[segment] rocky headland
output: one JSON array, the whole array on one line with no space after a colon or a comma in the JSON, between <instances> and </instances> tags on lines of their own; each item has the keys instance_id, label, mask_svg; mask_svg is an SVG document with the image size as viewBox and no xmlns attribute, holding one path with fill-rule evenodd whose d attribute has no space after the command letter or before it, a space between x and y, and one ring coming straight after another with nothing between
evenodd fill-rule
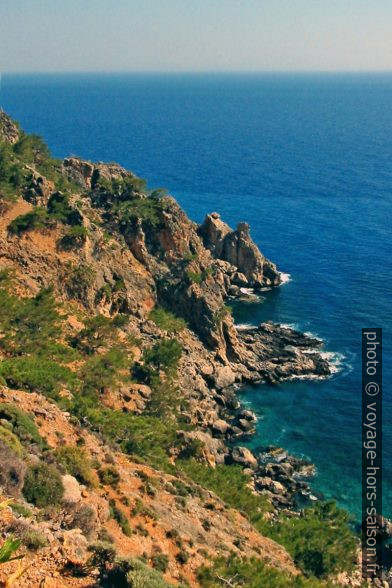
<instances>
[{"instance_id":1,"label":"rocky headland","mask_svg":"<svg viewBox=\"0 0 392 588\"><path fill-rule=\"evenodd\" d=\"M0 112L0 268L12 277L12 296L35 300L50 290L66 322L59 340L78 350L79 356L59 359L62 368L70 371L72 377L52 389L38 378L30 379L11 364L26 352L11 344L0 323L0 358L6 367L0 373L2 384L0 403L15 403L33 416L50 454L55 455L62 440L52 429L58 426L69 444L85 445L93 461L113 462L121 474L121 483L111 488L100 473L101 491L80 488L68 479L62 479L75 504L91 501L103 527L110 511L118 522L121 518L113 506L120 496L141 500L146 495L168 531L168 524L191 536L186 556L172 537L148 524L151 543L143 539L143 549L121 535L117 523L115 544L126 543L121 555L140 554L150 563L156 561L154 549L166 554L165 578L169 583L199 586L196 570L217 555L233 553L263 557L270 550L270 563L289 575L301 573L283 547L253 531L249 522L234 523L214 495L191 491L193 505L189 514L151 489L159 477L162 489L178 484L174 468L190 456L201 467L239 466L251 496L262 496L269 503L267 522L282 516L299 517L294 507L314 500L307 481L314 472L312 465L272 446L254 454L240 443L255 431L257 417L239 404L235 391L242 385L274 384L294 378L329 377L332 368L320 352L323 342L281 324L265 323L252 328L236 328L228 303L233 299L244 300L281 285L281 275L275 264L264 256L252 240L248 224L242 222L233 230L213 211L200 226L190 220L174 199L161 190L148 190L144 182L117 164L95 163L71 156L61 161L51 159L43 142L24 134L4 112ZM161 421L174 422L169 444L163 450L166 468L174 474L157 473L155 462L147 466L129 462L133 454L147 460L135 441L127 459L119 450L130 445L128 425L105 434L108 417L137 419L146 428L158 413L157 429ZM53 515L54 526L47 526L52 552L58 550L62 566L85 566L87 541L82 532L80 555L69 555L63 537L71 532L64 513ZM90 585L59 572L59 566L39 560L50 578L44 586ZM107 371L91 390L84 387L85 368L92 353ZM110 350L122 345L128 352L131 375L109 358ZM45 457L30 448L24 459L23 471ZM207 520L206 509L211 517L195 534L191 531L196 519ZM23 576L21 586L38 586L39 569L31 583ZM235 540L228 548L213 549L214 542L228 543L230 534ZM114 564L109 562L102 572L107 581ZM217 530L214 541L205 538L212 526ZM7 499L6 480L0 478L3 494ZM106 378L108 367L120 377ZM167 413L165 406L172 397L176 399ZM208 546L209 556L202 555L202 544ZM11 494L20 498L22 484ZM50 361L59 356L51 349ZM97 416L96 406L106 417ZM10 317L7 324L17 330ZM77 540L67 535L65 542Z\"/></svg>"}]
</instances>

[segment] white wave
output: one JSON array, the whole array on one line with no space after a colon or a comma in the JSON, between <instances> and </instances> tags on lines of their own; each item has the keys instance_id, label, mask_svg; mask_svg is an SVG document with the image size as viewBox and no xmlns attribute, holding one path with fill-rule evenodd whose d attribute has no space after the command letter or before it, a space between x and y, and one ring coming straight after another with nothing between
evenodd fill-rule
<instances>
[{"instance_id":1,"label":"white wave","mask_svg":"<svg viewBox=\"0 0 392 588\"><path fill-rule=\"evenodd\" d=\"M254 290L253 288L249 288L241 287L240 289L241 293L249 295L253 295L254 294Z\"/></svg>"},{"instance_id":2,"label":"white wave","mask_svg":"<svg viewBox=\"0 0 392 588\"><path fill-rule=\"evenodd\" d=\"M320 356L328 362L330 366L332 374L342 371L344 362L346 358L344 354L337 352L319 352Z\"/></svg>"},{"instance_id":3,"label":"white wave","mask_svg":"<svg viewBox=\"0 0 392 588\"><path fill-rule=\"evenodd\" d=\"M279 325L281 328L293 330L299 330L299 328L297 324L295 323L279 323Z\"/></svg>"},{"instance_id":4,"label":"white wave","mask_svg":"<svg viewBox=\"0 0 392 588\"><path fill-rule=\"evenodd\" d=\"M241 323L234 325L237 330L254 330L258 327L249 323Z\"/></svg>"},{"instance_id":5,"label":"white wave","mask_svg":"<svg viewBox=\"0 0 392 588\"><path fill-rule=\"evenodd\" d=\"M280 272L281 286L291 281L292 279L290 274L288 273Z\"/></svg>"},{"instance_id":6,"label":"white wave","mask_svg":"<svg viewBox=\"0 0 392 588\"><path fill-rule=\"evenodd\" d=\"M342 371L344 366L344 361L347 357L343 354L338 352L328 351L321 351L317 349L310 349L301 351L305 354L312 354L316 353L323 359L328 362L332 375L338 373ZM309 379L325 379L325 376L314 376ZM300 379L305 378L304 376L298 376L294 378Z\"/></svg>"},{"instance_id":7,"label":"white wave","mask_svg":"<svg viewBox=\"0 0 392 588\"><path fill-rule=\"evenodd\" d=\"M307 331L303 333L303 334L313 339L315 339L321 342L324 340L316 334L310 331Z\"/></svg>"}]
</instances>

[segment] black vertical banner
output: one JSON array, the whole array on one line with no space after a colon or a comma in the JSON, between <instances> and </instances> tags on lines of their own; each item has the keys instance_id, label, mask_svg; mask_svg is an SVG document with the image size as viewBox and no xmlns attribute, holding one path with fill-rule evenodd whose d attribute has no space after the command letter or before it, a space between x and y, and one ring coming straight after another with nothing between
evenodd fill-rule
<instances>
[{"instance_id":1,"label":"black vertical banner","mask_svg":"<svg viewBox=\"0 0 392 588\"><path fill-rule=\"evenodd\" d=\"M362 333L362 522L362 578L381 578L382 570L382 543L383 539L382 502L382 328L363 328Z\"/></svg>"}]
</instances>

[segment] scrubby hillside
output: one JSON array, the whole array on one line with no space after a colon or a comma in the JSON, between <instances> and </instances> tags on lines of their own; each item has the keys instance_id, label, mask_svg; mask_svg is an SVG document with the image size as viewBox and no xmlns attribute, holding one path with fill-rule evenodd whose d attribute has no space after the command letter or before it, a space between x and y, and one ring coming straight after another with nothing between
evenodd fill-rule
<instances>
[{"instance_id":1,"label":"scrubby hillside","mask_svg":"<svg viewBox=\"0 0 392 588\"><path fill-rule=\"evenodd\" d=\"M213 212L200 227L190 221L175 201L162 190L148 190L145 182L116 164L93 163L74 158L53 160L41 138L24 134L6 114L0 113L0 444L2 469L0 473L0 579L6 586L116 586L145 587L184 586L325 586L340 573L354 567L357 544L346 515L332 504L318 503L301 512L294 509L298 495L306 500L311 465L270 448L270 460L261 459L237 444L254 429L255 415L239 406L234 387L242 383L276 382L295 376L328 376L331 368L315 349L320 342L278 325L265 324L254 330L237 330L229 308L230 298L251 299L259 289L280 285L280 273L256 248L244 222L233 231Z\"/></svg>"}]
</instances>

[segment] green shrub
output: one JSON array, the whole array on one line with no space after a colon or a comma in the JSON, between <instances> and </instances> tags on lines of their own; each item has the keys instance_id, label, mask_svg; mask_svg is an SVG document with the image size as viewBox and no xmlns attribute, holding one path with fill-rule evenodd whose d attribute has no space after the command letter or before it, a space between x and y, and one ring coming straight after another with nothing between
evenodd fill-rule
<instances>
[{"instance_id":1,"label":"green shrub","mask_svg":"<svg viewBox=\"0 0 392 588\"><path fill-rule=\"evenodd\" d=\"M154 568L164 573L167 571L169 563L169 559L167 555L162 553L158 553L160 554L154 555L151 559Z\"/></svg>"},{"instance_id":2,"label":"green shrub","mask_svg":"<svg viewBox=\"0 0 392 588\"><path fill-rule=\"evenodd\" d=\"M150 348L145 350L143 354L143 360L145 365L149 368L158 372L161 370L168 376L172 376L175 374L182 351L182 345L175 339L162 339L156 343Z\"/></svg>"},{"instance_id":3,"label":"green shrub","mask_svg":"<svg viewBox=\"0 0 392 588\"><path fill-rule=\"evenodd\" d=\"M158 377L154 377L150 382L150 384L152 391L147 404L145 414L152 415L161 418L167 418L172 420L177 416L179 405L181 401L181 398L179 390L171 381L162 382Z\"/></svg>"},{"instance_id":4,"label":"green shrub","mask_svg":"<svg viewBox=\"0 0 392 588\"><path fill-rule=\"evenodd\" d=\"M69 368L62 366L56 362L39 356L24 356L11 358L0 362L0 374L11 388L19 388L39 392L51 398L56 398L58 393L62 386L72 388L76 381L76 375Z\"/></svg>"},{"instance_id":5,"label":"green shrub","mask_svg":"<svg viewBox=\"0 0 392 588\"><path fill-rule=\"evenodd\" d=\"M204 269L200 272L198 271L194 272L194 271L188 269L186 272L186 275L191 283L201 284L204 281L212 274L212 270L209 266L208 268Z\"/></svg>"},{"instance_id":6,"label":"green shrub","mask_svg":"<svg viewBox=\"0 0 392 588\"><path fill-rule=\"evenodd\" d=\"M95 272L88 264L80 263L77 265L69 264L66 268L64 279L64 285L70 296L74 297L84 303L86 302L86 297L89 287L93 284L95 276Z\"/></svg>"},{"instance_id":7,"label":"green shrub","mask_svg":"<svg viewBox=\"0 0 392 588\"><path fill-rule=\"evenodd\" d=\"M102 583L106 578L107 569L112 565L115 559L116 555L116 550L114 546L110 543L105 541L99 541L89 545L88 548L92 555L90 557L87 565L98 569L99 573L99 578Z\"/></svg>"},{"instance_id":8,"label":"green shrub","mask_svg":"<svg viewBox=\"0 0 392 588\"><path fill-rule=\"evenodd\" d=\"M46 506L59 504L63 496L64 492L61 476L57 469L54 466L42 463L30 466L26 473L23 489L23 494L27 501L41 508Z\"/></svg>"},{"instance_id":9,"label":"green shrub","mask_svg":"<svg viewBox=\"0 0 392 588\"><path fill-rule=\"evenodd\" d=\"M181 565L185 565L188 561L190 556L189 557L189 553L184 550L182 550L178 552L176 556L176 559Z\"/></svg>"},{"instance_id":10,"label":"green shrub","mask_svg":"<svg viewBox=\"0 0 392 588\"><path fill-rule=\"evenodd\" d=\"M86 412L86 417L92 428L103 434L105 438L118 444L125 453L137 455L159 468L166 468L168 464L168 450L177 439L175 423L152 416L138 416L120 411L103 408L93 409L89 408Z\"/></svg>"},{"instance_id":11,"label":"green shrub","mask_svg":"<svg viewBox=\"0 0 392 588\"><path fill-rule=\"evenodd\" d=\"M287 517L281 516L277 524L265 526L264 531L271 537L286 548L293 558L295 562L305 573L321 577L344 570L351 570L355 563L358 543L349 525L349 516L344 510L340 509L332 501L323 503L318 503L313 507L305 509L300 517Z\"/></svg>"},{"instance_id":12,"label":"green shrub","mask_svg":"<svg viewBox=\"0 0 392 588\"><path fill-rule=\"evenodd\" d=\"M10 505L11 508L13 512L14 513L21 516L22 517L27 518L32 517L33 513L30 508L29 508L24 504L19 502L13 501Z\"/></svg>"},{"instance_id":13,"label":"green shrub","mask_svg":"<svg viewBox=\"0 0 392 588\"><path fill-rule=\"evenodd\" d=\"M114 500L112 498L109 502L111 516L116 520L124 534L129 537L132 535L132 529L129 523L128 519L122 510L118 508Z\"/></svg>"},{"instance_id":14,"label":"green shrub","mask_svg":"<svg viewBox=\"0 0 392 588\"><path fill-rule=\"evenodd\" d=\"M254 525L264 522L264 514L270 509L270 505L268 501L265 497L258 495L254 495L248 485L249 479L243 472L240 466L219 465L214 469L206 465L199 463L194 460L184 461L180 459L177 463L180 470L185 473L193 480L205 488L215 493L228 505L244 513Z\"/></svg>"},{"instance_id":15,"label":"green shrub","mask_svg":"<svg viewBox=\"0 0 392 588\"><path fill-rule=\"evenodd\" d=\"M8 230L11 234L18 235L31 230L37 229L41 229L47 226L49 220L46 208L36 207L35 209L23 215L16 217L8 226Z\"/></svg>"},{"instance_id":16,"label":"green shrub","mask_svg":"<svg viewBox=\"0 0 392 588\"><path fill-rule=\"evenodd\" d=\"M24 463L4 442L0 441L0 486L6 495L18 496L23 486L26 468Z\"/></svg>"},{"instance_id":17,"label":"green shrub","mask_svg":"<svg viewBox=\"0 0 392 588\"><path fill-rule=\"evenodd\" d=\"M9 429L0 425L0 441L6 445L17 455L21 457L23 453L23 447L17 436Z\"/></svg>"},{"instance_id":18,"label":"green shrub","mask_svg":"<svg viewBox=\"0 0 392 588\"><path fill-rule=\"evenodd\" d=\"M68 474L72 475L80 482L89 486L93 486L95 481L87 454L82 448L75 446L61 446L55 450L55 455L57 463L62 465Z\"/></svg>"},{"instance_id":19,"label":"green shrub","mask_svg":"<svg viewBox=\"0 0 392 588\"><path fill-rule=\"evenodd\" d=\"M75 225L70 228L60 240L60 244L61 248L66 249L71 249L76 247L80 247L85 242L87 237L89 233L87 229L83 226Z\"/></svg>"},{"instance_id":20,"label":"green shrub","mask_svg":"<svg viewBox=\"0 0 392 588\"><path fill-rule=\"evenodd\" d=\"M61 192L57 192L52 194L48 202L47 207L48 213L52 219L54 219L65 224L76 225L80 225L82 221L82 217L78 211L69 205L69 197Z\"/></svg>"},{"instance_id":21,"label":"green shrub","mask_svg":"<svg viewBox=\"0 0 392 588\"><path fill-rule=\"evenodd\" d=\"M18 140L13 147L14 153L22 160L26 163L32 163L39 164L49 159L50 155L49 149L41 137L35 134L27 134L22 131Z\"/></svg>"},{"instance_id":22,"label":"green shrub","mask_svg":"<svg viewBox=\"0 0 392 588\"><path fill-rule=\"evenodd\" d=\"M161 329L170 333L176 333L186 328L186 324L184 320L175 316L174 314L167 310L162 307L157 306L150 312L149 319L151 320Z\"/></svg>"},{"instance_id":23,"label":"green shrub","mask_svg":"<svg viewBox=\"0 0 392 588\"><path fill-rule=\"evenodd\" d=\"M198 272L194 272L190 270L188 270L187 269L186 274L188 278L191 283L199 284L200 286L201 282L202 284L203 278L202 274Z\"/></svg>"},{"instance_id":24,"label":"green shrub","mask_svg":"<svg viewBox=\"0 0 392 588\"><path fill-rule=\"evenodd\" d=\"M124 369L128 366L128 358L125 352L118 348L114 348L102 355L97 355L93 356L87 360L81 369L79 375L82 382L82 394L95 396L99 393L103 392L105 388L114 386L120 378L120 371Z\"/></svg>"},{"instance_id":25,"label":"green shrub","mask_svg":"<svg viewBox=\"0 0 392 588\"><path fill-rule=\"evenodd\" d=\"M45 547L48 545L48 538L42 533L36 530L32 529L27 529L23 534L21 538L22 542L28 549L32 551L36 551Z\"/></svg>"},{"instance_id":26,"label":"green shrub","mask_svg":"<svg viewBox=\"0 0 392 588\"><path fill-rule=\"evenodd\" d=\"M111 466L107 466L109 467L101 468L98 472L99 478L102 484L111 486L116 489L120 481L120 475L117 469Z\"/></svg>"},{"instance_id":27,"label":"green shrub","mask_svg":"<svg viewBox=\"0 0 392 588\"><path fill-rule=\"evenodd\" d=\"M285 588L290 586L292 588L320 588L325 585L316 580L310 580L306 579L302 576L291 576L278 569L269 566L261 560L254 558L241 559L233 555L228 558L221 557L214 560L212 567L204 566L199 568L197 576L199 583L202 588L219 588L226 584L229 586L245 586L248 588Z\"/></svg>"},{"instance_id":28,"label":"green shrub","mask_svg":"<svg viewBox=\"0 0 392 588\"><path fill-rule=\"evenodd\" d=\"M98 348L114 342L118 333L118 329L124 326L128 322L128 317L124 315L118 315L112 319L101 314L95 316L84 320L85 326L72 340L72 345L80 349L85 353L90 354L94 353Z\"/></svg>"},{"instance_id":29,"label":"green shrub","mask_svg":"<svg viewBox=\"0 0 392 588\"><path fill-rule=\"evenodd\" d=\"M134 506L132 510L132 516L135 516L134 517L139 515L151 518L152 520L156 520L157 519L157 515L154 509L151 507L146 506L143 501L139 498L137 498Z\"/></svg>"},{"instance_id":30,"label":"green shrub","mask_svg":"<svg viewBox=\"0 0 392 588\"><path fill-rule=\"evenodd\" d=\"M151 228L156 230L161 223L161 213L164 208L164 203L160 200L149 198L136 198L121 204L113 209L113 213L119 216L120 224L120 229L126 234L130 229L133 230L133 223L138 219Z\"/></svg>"},{"instance_id":31,"label":"green shrub","mask_svg":"<svg viewBox=\"0 0 392 588\"><path fill-rule=\"evenodd\" d=\"M81 529L82 533L87 537L93 535L96 530L97 526L97 522L96 511L91 505L87 504L82 504L77 507L73 514L72 520L69 526L71 528L76 528Z\"/></svg>"},{"instance_id":32,"label":"green shrub","mask_svg":"<svg viewBox=\"0 0 392 588\"><path fill-rule=\"evenodd\" d=\"M45 447L45 443L40 434L32 418L27 414L14 405L6 403L0 403L0 420L4 420L8 422L12 428L13 433L16 435L23 445L28 445L34 443L41 447Z\"/></svg>"},{"instance_id":33,"label":"green shrub","mask_svg":"<svg viewBox=\"0 0 392 588\"><path fill-rule=\"evenodd\" d=\"M12 281L6 274L0 282L0 304L2 311L0 318L0 346L10 355L15 355L19 356L27 354L44 355L46 359L55 359L62 360L75 359L75 351L64 345L59 344L58 340L61 336L61 323L63 319L59 314L58 310L59 304L54 298L51 288L43 289L33 298L21 298L11 295Z\"/></svg>"},{"instance_id":34,"label":"green shrub","mask_svg":"<svg viewBox=\"0 0 392 588\"><path fill-rule=\"evenodd\" d=\"M163 578L161 573L157 570L151 568L139 559L133 558L129 559L125 558L119 558L115 563L113 568L108 575L108 587L113 588L121 587L128 588L170 588L173 586L167 583Z\"/></svg>"}]
</instances>

